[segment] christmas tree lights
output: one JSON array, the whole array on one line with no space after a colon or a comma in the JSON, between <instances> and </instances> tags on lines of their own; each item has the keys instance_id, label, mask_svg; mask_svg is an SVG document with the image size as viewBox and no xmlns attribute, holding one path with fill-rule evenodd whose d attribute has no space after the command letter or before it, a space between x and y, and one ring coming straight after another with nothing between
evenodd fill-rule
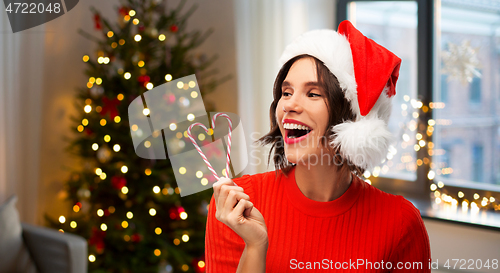
<instances>
[{"instance_id":1,"label":"christmas tree lights","mask_svg":"<svg viewBox=\"0 0 500 273\"><path fill-rule=\"evenodd\" d=\"M82 60L86 65L86 79L76 96L77 116L73 117L75 136L69 146L69 150L81 159L81 166L75 166L65 185L65 193L60 195L68 201L68 213L55 219L48 217L49 225L63 232L75 233L88 239L89 272L157 272L166 269L177 272L204 272L204 235L207 209L212 190L180 198L169 160L148 160L140 158L134 152L130 131L140 133L137 126L130 127L127 115L128 104L136 98L156 86L187 75L196 74L200 86L199 90L206 94L228 78L215 79L213 71L203 74L217 58L193 52L212 32L187 31L187 21L196 6L183 13L184 0L173 9L166 6L166 1L156 0L126 0L118 10L118 17L115 23L106 20L97 9L92 9L95 34L81 31L84 36L96 42L96 51L83 55ZM176 102L176 98L165 97L165 104ZM176 130L178 125L174 121L166 130ZM193 91L190 95L195 98L202 94ZM178 88L192 88L194 82ZM150 115L147 107L143 114ZM210 104L205 107L213 111ZM178 103L190 103L186 100Z\"/></svg>"}]
</instances>

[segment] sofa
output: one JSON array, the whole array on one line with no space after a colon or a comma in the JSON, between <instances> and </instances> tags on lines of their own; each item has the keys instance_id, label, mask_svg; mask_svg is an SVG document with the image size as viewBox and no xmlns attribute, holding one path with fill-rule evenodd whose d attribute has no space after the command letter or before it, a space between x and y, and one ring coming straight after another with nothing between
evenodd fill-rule
<instances>
[{"instance_id":1,"label":"sofa","mask_svg":"<svg viewBox=\"0 0 500 273\"><path fill-rule=\"evenodd\" d=\"M17 200L17 196L12 196L2 205L0 205L0 273L82 273L87 272L87 243L85 239L79 236L62 232L44 227L35 226L20 222L18 213L15 204Z\"/></svg>"}]
</instances>

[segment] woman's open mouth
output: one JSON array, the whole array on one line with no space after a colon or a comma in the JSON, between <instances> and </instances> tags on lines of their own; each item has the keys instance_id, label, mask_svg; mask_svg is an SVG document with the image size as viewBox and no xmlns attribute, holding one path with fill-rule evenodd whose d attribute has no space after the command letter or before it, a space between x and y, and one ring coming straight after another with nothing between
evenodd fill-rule
<instances>
[{"instance_id":1,"label":"woman's open mouth","mask_svg":"<svg viewBox=\"0 0 500 273\"><path fill-rule=\"evenodd\" d=\"M283 122L283 127L285 130L284 142L287 144L293 144L301 141L307 137L307 136L312 130L309 126L301 122L294 120L289 119L285 119Z\"/></svg>"}]
</instances>

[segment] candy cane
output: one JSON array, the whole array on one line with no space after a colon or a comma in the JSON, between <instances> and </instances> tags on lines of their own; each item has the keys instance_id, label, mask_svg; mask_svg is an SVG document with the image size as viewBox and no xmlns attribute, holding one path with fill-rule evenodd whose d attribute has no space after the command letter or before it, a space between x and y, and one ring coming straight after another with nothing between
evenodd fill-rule
<instances>
[{"instance_id":1,"label":"candy cane","mask_svg":"<svg viewBox=\"0 0 500 273\"><path fill-rule=\"evenodd\" d=\"M214 115L212 119L212 128L216 129L215 128L215 122L217 118L217 117L221 116L226 118L228 122L228 128L229 126L228 133L227 154L226 157L226 178L229 178L230 162L231 141L232 126L232 122L230 118L227 114L222 113L218 113Z\"/></svg>"},{"instance_id":2,"label":"candy cane","mask_svg":"<svg viewBox=\"0 0 500 273\"><path fill-rule=\"evenodd\" d=\"M191 133L191 129L195 126L199 126L203 128L207 134L209 130L206 127L206 126L200 123L193 123L188 127L187 131L188 137L193 144L195 148L202 158L210 171L211 171L216 180L220 179L216 172L199 146L194 138ZM228 121L229 126L228 139L227 147L226 166L226 175L225 173L226 178L230 178L229 177L230 156L231 144L232 122L230 118L227 114L220 113L216 113L212 119L212 127L214 130L216 126L215 122L218 116L225 117Z\"/></svg>"}]
</instances>

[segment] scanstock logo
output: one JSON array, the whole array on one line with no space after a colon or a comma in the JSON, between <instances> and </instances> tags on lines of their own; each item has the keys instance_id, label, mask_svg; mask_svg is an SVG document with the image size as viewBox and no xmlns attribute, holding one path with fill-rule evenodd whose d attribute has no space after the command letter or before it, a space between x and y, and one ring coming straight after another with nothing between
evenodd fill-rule
<instances>
[{"instance_id":1,"label":"scanstock logo","mask_svg":"<svg viewBox=\"0 0 500 273\"><path fill-rule=\"evenodd\" d=\"M128 107L128 115L131 135L136 156L154 161L169 159L181 197L193 194L211 188L216 179L211 172L189 138L187 131L191 124L200 123L209 129L205 130L198 126L193 127L191 132L199 147L215 171L220 176L225 176L229 124L225 118L216 119L215 127L210 121L216 113L206 111L195 75L193 74L160 85L135 98ZM247 147L241 122L238 115L231 113L223 113L229 116L232 122L231 147L231 162L228 174L231 178L235 175L241 173L248 163Z\"/></svg>"},{"instance_id":2,"label":"scanstock logo","mask_svg":"<svg viewBox=\"0 0 500 273\"><path fill-rule=\"evenodd\" d=\"M38 26L61 16L68 12L78 4L79 0L4 0L5 8L5 12L7 13L13 33L19 32L28 29Z\"/></svg>"}]
</instances>

